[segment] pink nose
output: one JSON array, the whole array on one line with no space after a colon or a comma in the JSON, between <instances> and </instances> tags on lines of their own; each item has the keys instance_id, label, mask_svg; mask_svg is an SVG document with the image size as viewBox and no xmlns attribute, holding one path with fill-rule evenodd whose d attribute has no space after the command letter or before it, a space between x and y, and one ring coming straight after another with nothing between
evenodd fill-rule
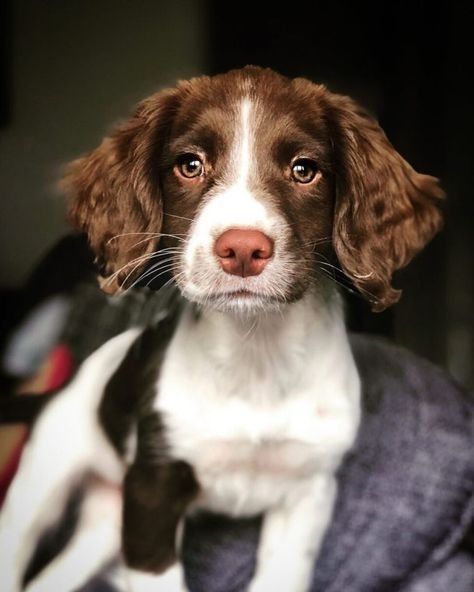
<instances>
[{"instance_id":1,"label":"pink nose","mask_svg":"<svg viewBox=\"0 0 474 592\"><path fill-rule=\"evenodd\" d=\"M224 232L217 240L215 244L215 252L219 259L222 269L227 273L244 277L260 275L273 253L273 241L263 233L257 230L241 229L231 229Z\"/></svg>"}]
</instances>

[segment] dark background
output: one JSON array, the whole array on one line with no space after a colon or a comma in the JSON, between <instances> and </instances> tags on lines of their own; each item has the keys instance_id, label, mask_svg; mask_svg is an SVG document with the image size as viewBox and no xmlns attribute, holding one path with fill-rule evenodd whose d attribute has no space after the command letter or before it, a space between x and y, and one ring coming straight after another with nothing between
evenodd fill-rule
<instances>
[{"instance_id":1,"label":"dark background","mask_svg":"<svg viewBox=\"0 0 474 592\"><path fill-rule=\"evenodd\" d=\"M445 230L410 266L397 275L395 284L405 290L402 300L391 310L375 316L356 298L349 302L350 324L354 328L385 334L449 369L463 384L474 385L474 309L473 304L474 236L472 231L474 200L471 194L473 154L472 40L472 20L461 2L348 2L274 3L206 1L74 1L66 2L26 0L0 4L0 204L0 287L11 292L21 287L35 263L67 229L63 222L63 203L50 198L56 166L93 146L117 117L126 116L135 101L160 87L199 73L215 73L249 64L268 66L290 76L303 75L359 100L378 118L392 143L417 170L440 177L447 193Z\"/></svg>"}]
</instances>

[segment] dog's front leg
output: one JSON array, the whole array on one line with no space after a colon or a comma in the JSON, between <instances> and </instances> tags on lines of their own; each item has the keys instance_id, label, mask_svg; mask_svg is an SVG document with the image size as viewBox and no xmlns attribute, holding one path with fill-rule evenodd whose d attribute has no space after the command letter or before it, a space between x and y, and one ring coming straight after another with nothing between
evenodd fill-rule
<instances>
[{"instance_id":1,"label":"dog's front leg","mask_svg":"<svg viewBox=\"0 0 474 592\"><path fill-rule=\"evenodd\" d=\"M181 541L180 531L188 505L198 493L198 486L191 469L186 463L178 461L161 464L142 462L135 462L128 471L124 483L124 503L122 541L124 557L127 565L127 577L130 592L180 592L185 590L184 578L178 558L178 547Z\"/></svg>"},{"instance_id":2,"label":"dog's front leg","mask_svg":"<svg viewBox=\"0 0 474 592\"><path fill-rule=\"evenodd\" d=\"M278 506L271 509L265 515L259 544L256 571L249 588L249 592L268 592L272 590L283 590L287 592L307 592L310 588L313 567L332 514L337 488L334 476L330 474L321 474L298 488Z\"/></svg>"}]
</instances>

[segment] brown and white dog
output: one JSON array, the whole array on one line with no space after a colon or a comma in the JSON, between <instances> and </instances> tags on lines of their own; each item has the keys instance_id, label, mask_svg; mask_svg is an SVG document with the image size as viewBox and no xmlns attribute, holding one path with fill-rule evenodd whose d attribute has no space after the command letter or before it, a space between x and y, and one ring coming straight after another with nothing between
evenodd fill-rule
<instances>
[{"instance_id":1,"label":"brown and white dog","mask_svg":"<svg viewBox=\"0 0 474 592\"><path fill-rule=\"evenodd\" d=\"M132 329L106 343L85 362L70 385L49 404L33 431L0 520L1 592L20 592L25 567L41 532L57 519L73 486L92 473L78 528L67 548L27 586L28 592L67 592L78 587L120 550L121 499L108 484L124 484L123 544L129 590L174 592L185 588L176 550L185 513L199 507L236 516L265 515L252 592L275 590L302 592L309 588L312 568L332 514L336 491L335 472L358 430L360 382L348 342L339 293L325 273L335 261L376 312L396 303L401 293L390 286L393 272L406 264L432 237L442 224L436 201L443 196L435 178L416 173L393 148L376 122L351 100L303 79L287 79L270 70L250 67L217 76L192 79L150 97L94 151L71 164L64 185L71 197L70 217L77 228L86 232L101 264L101 285L110 293L128 288L141 280L170 272L186 302L176 323L160 324L158 343L153 331ZM151 427L145 445L140 444L143 426ZM136 404L136 392L141 390L147 403Z\"/></svg>"}]
</instances>

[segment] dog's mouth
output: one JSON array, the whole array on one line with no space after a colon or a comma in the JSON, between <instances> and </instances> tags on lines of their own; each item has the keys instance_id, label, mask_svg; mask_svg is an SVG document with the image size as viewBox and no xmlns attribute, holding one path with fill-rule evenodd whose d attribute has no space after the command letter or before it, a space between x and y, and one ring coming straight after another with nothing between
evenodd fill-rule
<instances>
[{"instance_id":1,"label":"dog's mouth","mask_svg":"<svg viewBox=\"0 0 474 592\"><path fill-rule=\"evenodd\" d=\"M242 289L238 290L233 290L218 292L209 296L213 299L218 298L227 298L231 300L237 298L261 298L262 296L258 293L254 291L246 289Z\"/></svg>"},{"instance_id":2,"label":"dog's mouth","mask_svg":"<svg viewBox=\"0 0 474 592\"><path fill-rule=\"evenodd\" d=\"M191 301L203 306L228 311L243 311L250 312L254 310L261 310L272 308L285 302L286 298L278 296L256 286L231 286L227 287L220 285L213 288L191 285L180 281L179 273L175 274L172 269L165 273L159 273L156 277L152 275L147 278L144 273L145 281L135 283L139 286L145 286L154 291L158 291L162 288L173 283L177 284L184 295Z\"/></svg>"},{"instance_id":3,"label":"dog's mouth","mask_svg":"<svg viewBox=\"0 0 474 592\"><path fill-rule=\"evenodd\" d=\"M241 277L225 274L220 270L210 266L195 267L187 274L178 272L175 277L182 294L189 300L205 308L210 308L226 312L243 312L247 314L257 313L281 309L284 305L301 297L305 287L299 278L294 267L282 264L274 268L269 266L261 275L248 277Z\"/></svg>"},{"instance_id":4,"label":"dog's mouth","mask_svg":"<svg viewBox=\"0 0 474 592\"><path fill-rule=\"evenodd\" d=\"M301 297L307 285L302 281L301 266L301 258L296 256L285 244L281 248L277 242L274 254L261 273L245 275L230 273L225 270L209 248L197 247L193 250L188 246L189 251L182 251L174 257L172 263L168 263L168 274L160 273L157 283L149 286L155 288L164 282L168 282L167 274L172 275L171 282L175 284L187 300L201 307L228 312L243 312L251 314L281 309L284 305Z\"/></svg>"},{"instance_id":5,"label":"dog's mouth","mask_svg":"<svg viewBox=\"0 0 474 592\"><path fill-rule=\"evenodd\" d=\"M154 272L153 265L142 274L143 279L134 285L144 286L156 292L167 286L176 286L185 298L201 307L227 312L250 315L280 310L287 304L299 299L307 289L307 283L302 281L293 262L277 260L278 266L273 270L273 263L260 275L245 278L226 274L213 265L209 265L205 259L198 258L192 267L188 267L181 257L176 257L173 262L166 265L165 272L161 266Z\"/></svg>"},{"instance_id":6,"label":"dog's mouth","mask_svg":"<svg viewBox=\"0 0 474 592\"><path fill-rule=\"evenodd\" d=\"M239 290L223 291L208 295L208 299L213 302L226 302L230 304L245 303L250 306L253 304L261 307L267 304L271 305L278 301L281 302L281 298L277 298L276 296L245 289L241 289Z\"/></svg>"},{"instance_id":7,"label":"dog's mouth","mask_svg":"<svg viewBox=\"0 0 474 592\"><path fill-rule=\"evenodd\" d=\"M285 301L280 297L260 291L245 288L241 289L218 290L205 293L191 293L187 290L184 290L184 294L192 301L206 308L210 308L226 312L235 312L250 313L261 312L272 309L279 308Z\"/></svg>"}]
</instances>

